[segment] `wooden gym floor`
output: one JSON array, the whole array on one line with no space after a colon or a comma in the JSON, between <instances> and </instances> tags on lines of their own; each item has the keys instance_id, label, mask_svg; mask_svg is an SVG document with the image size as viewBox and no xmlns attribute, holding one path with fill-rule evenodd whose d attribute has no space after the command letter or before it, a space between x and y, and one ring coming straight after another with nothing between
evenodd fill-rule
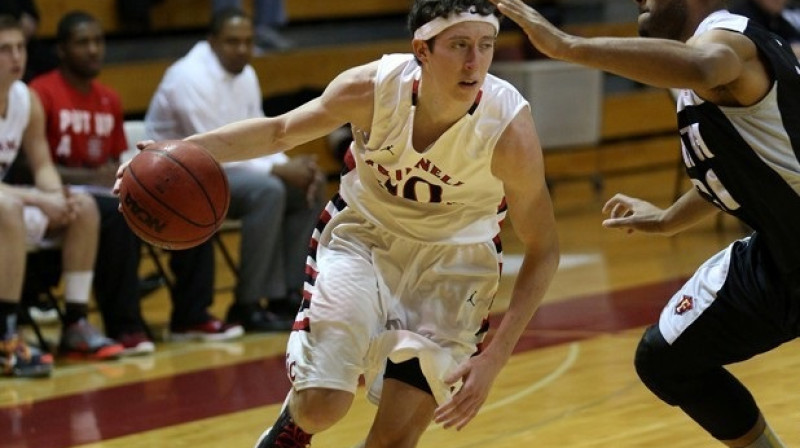
<instances>
[{"instance_id":1,"label":"wooden gym floor","mask_svg":"<svg viewBox=\"0 0 800 448\"><path fill-rule=\"evenodd\" d=\"M739 225L729 219L711 220L685 234L671 238L602 230L600 210L603 200L618 191L645 197L662 205L670 201L675 173L671 169L607 179L600 198L586 182L555 184L553 191L563 253L561 266L543 305L507 366L503 369L483 410L468 427L459 432L431 426L419 447L604 447L626 448L641 447L710 447L719 446L677 410L660 403L637 381L632 365L633 352L644 326L655 321L661 306L699 263L742 233ZM59 362L53 378L46 380L0 379L0 446L17 448L102 447L251 447L260 432L274 420L288 386L282 363L286 334L261 334L228 343L158 343L155 355L96 364ZM770 422L789 446L800 446L800 395L791 373L800 369L800 356L793 342L775 351L731 368L752 390ZM314 447L350 448L366 434L375 408L364 399L362 390L349 415L331 430L315 437ZM505 229L506 271L495 311L504 311L520 249L511 232ZM144 301L145 316L158 333L166 323L170 305L163 289ZM221 317L231 300L230 293L218 293L213 311ZM218 283L231 284L231 275L222 264L218 265Z\"/></svg>"}]
</instances>

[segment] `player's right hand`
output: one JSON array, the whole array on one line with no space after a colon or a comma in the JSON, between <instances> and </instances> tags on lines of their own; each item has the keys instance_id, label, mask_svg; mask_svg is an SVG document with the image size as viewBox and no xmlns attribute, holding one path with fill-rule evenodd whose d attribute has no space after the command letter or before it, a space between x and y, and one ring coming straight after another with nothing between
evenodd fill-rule
<instances>
[{"instance_id":1,"label":"player's right hand","mask_svg":"<svg viewBox=\"0 0 800 448\"><path fill-rule=\"evenodd\" d=\"M74 219L76 215L74 205L68 200L69 190L65 187L63 190L53 191L40 191L35 204L48 218L52 227L58 228L65 225Z\"/></svg>"},{"instance_id":2,"label":"player's right hand","mask_svg":"<svg viewBox=\"0 0 800 448\"><path fill-rule=\"evenodd\" d=\"M500 12L518 24L526 34L531 43L542 53L549 57L558 59L559 48L563 48L565 40L570 36L557 28L536 10L521 0L489 0L497 6Z\"/></svg>"},{"instance_id":3,"label":"player's right hand","mask_svg":"<svg viewBox=\"0 0 800 448\"><path fill-rule=\"evenodd\" d=\"M121 163L116 173L116 179L113 186L112 191L113 194L118 196L120 187L121 180L131 160ZM140 151L145 149L156 142L153 140L143 140L136 143L136 146Z\"/></svg>"}]
</instances>

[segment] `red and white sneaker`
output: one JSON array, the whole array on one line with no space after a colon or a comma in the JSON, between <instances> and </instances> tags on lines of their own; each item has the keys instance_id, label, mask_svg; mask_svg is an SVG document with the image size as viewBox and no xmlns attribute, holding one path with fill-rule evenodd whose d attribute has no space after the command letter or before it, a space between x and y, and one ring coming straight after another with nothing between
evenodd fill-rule
<instances>
[{"instance_id":1,"label":"red and white sneaker","mask_svg":"<svg viewBox=\"0 0 800 448\"><path fill-rule=\"evenodd\" d=\"M116 338L122 345L124 349L122 353L123 356L135 356L149 354L153 353L155 350L155 345L144 332L138 331L140 332L122 333Z\"/></svg>"},{"instance_id":2,"label":"red and white sneaker","mask_svg":"<svg viewBox=\"0 0 800 448\"><path fill-rule=\"evenodd\" d=\"M288 407L284 406L280 415L274 426L264 431L256 442L254 448L306 448L311 446L312 435L307 433L295 424L288 412Z\"/></svg>"},{"instance_id":3,"label":"red and white sneaker","mask_svg":"<svg viewBox=\"0 0 800 448\"><path fill-rule=\"evenodd\" d=\"M205 342L216 341L225 341L235 339L243 336L244 330L242 326L238 324L227 324L215 318L211 318L205 322L199 324L188 326L179 326L173 327L170 331L170 340L175 341L201 341Z\"/></svg>"}]
</instances>

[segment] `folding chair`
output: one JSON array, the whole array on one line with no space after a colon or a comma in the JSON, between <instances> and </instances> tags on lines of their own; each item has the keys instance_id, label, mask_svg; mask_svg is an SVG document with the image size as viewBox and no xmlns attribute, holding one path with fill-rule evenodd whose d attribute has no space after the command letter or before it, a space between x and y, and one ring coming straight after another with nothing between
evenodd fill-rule
<instances>
[{"instance_id":1,"label":"folding chair","mask_svg":"<svg viewBox=\"0 0 800 448\"><path fill-rule=\"evenodd\" d=\"M57 311L59 321L63 324L64 320L64 314L53 289L58 285L61 273L61 245L59 240L45 240L41 243L29 246L27 250L27 260L26 271L23 289L23 295L19 308L19 325L29 325L37 338L38 344L43 351L52 352L52 348L42 333L41 326L31 315L29 308L38 304L43 304Z\"/></svg>"},{"instance_id":2,"label":"folding chair","mask_svg":"<svg viewBox=\"0 0 800 448\"><path fill-rule=\"evenodd\" d=\"M239 278L239 270L237 262L232 253L231 249L228 248L224 240L224 235L230 233L241 231L241 220L226 219L223 223L221 227L212 238L214 243L222 256L225 264L232 274L235 281L233 285L227 286L219 286L215 289L218 291L225 291L232 290Z\"/></svg>"}]
</instances>

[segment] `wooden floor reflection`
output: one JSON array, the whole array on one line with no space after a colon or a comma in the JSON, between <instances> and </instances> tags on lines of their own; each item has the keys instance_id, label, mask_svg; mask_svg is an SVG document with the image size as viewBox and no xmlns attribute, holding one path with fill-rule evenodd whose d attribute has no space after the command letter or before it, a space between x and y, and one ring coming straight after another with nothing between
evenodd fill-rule
<instances>
[{"instance_id":1,"label":"wooden floor reflection","mask_svg":"<svg viewBox=\"0 0 800 448\"><path fill-rule=\"evenodd\" d=\"M555 183L553 190L563 254L561 266L543 305L506 368L502 371L483 410L467 428L459 432L431 426L419 446L457 448L493 446L498 448L537 447L711 447L718 446L680 412L657 401L639 382L632 367L633 352L644 326L652 322L671 293L703 260L743 234L741 227L730 219L710 220L682 235L670 238L605 230L600 226L602 201L618 190L667 205L675 172L663 171L606 179L603 194L596 194L587 182ZM288 385L282 367L286 334L250 335L238 342L205 344L159 342L155 355L98 364L59 364L54 378L47 380L0 380L0 447L200 447L249 447L264 427L272 422ZM800 369L800 357L793 342L779 349L731 368L751 389L773 427L789 446L800 446L799 396L792 372ZM360 396L347 417L331 430L315 437L315 447L350 448L364 437L375 408ZM506 273L496 305L498 313L505 309L520 247L509 228L505 231ZM158 333L164 328L170 305L163 290L144 301L145 316ZM231 301L230 293L219 293L212 310L221 317ZM220 264L217 281L231 283L230 273Z\"/></svg>"}]
</instances>

